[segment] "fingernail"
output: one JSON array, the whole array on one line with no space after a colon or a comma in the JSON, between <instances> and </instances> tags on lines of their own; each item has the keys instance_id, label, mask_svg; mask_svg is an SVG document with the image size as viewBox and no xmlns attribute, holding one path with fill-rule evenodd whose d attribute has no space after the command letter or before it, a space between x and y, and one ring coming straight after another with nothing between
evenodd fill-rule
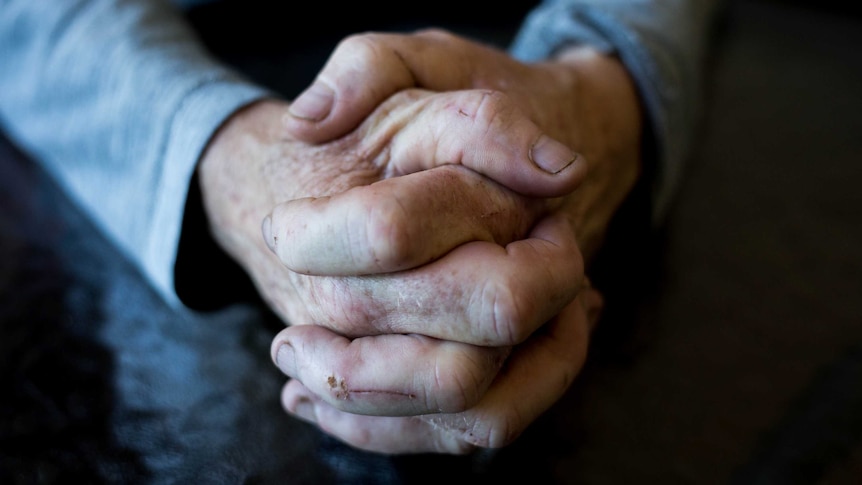
<instances>
[{"instance_id":1,"label":"fingernail","mask_svg":"<svg viewBox=\"0 0 862 485\"><path fill-rule=\"evenodd\" d=\"M276 251L275 245L275 241L272 235L271 220L271 216L266 216L263 221L261 229L262 231L262 236L267 246L272 252Z\"/></svg>"},{"instance_id":2,"label":"fingernail","mask_svg":"<svg viewBox=\"0 0 862 485\"><path fill-rule=\"evenodd\" d=\"M316 420L314 405L308 398L302 397L297 399L293 407L294 408L289 410L299 417L309 421L315 422Z\"/></svg>"},{"instance_id":3,"label":"fingernail","mask_svg":"<svg viewBox=\"0 0 862 485\"><path fill-rule=\"evenodd\" d=\"M315 82L293 101L289 108L289 113L296 118L312 121L319 121L325 118L329 113L332 108L334 100L334 94L331 88L322 83Z\"/></svg>"},{"instance_id":4,"label":"fingernail","mask_svg":"<svg viewBox=\"0 0 862 485\"><path fill-rule=\"evenodd\" d=\"M291 376L294 366L295 368L295 356L293 348L288 342L283 342L280 346L276 354L275 363L282 371Z\"/></svg>"},{"instance_id":5,"label":"fingernail","mask_svg":"<svg viewBox=\"0 0 862 485\"><path fill-rule=\"evenodd\" d=\"M533 162L544 171L553 174L557 174L573 163L577 158L577 154L561 143L543 134L538 141L531 148L530 153L530 157Z\"/></svg>"}]
</instances>

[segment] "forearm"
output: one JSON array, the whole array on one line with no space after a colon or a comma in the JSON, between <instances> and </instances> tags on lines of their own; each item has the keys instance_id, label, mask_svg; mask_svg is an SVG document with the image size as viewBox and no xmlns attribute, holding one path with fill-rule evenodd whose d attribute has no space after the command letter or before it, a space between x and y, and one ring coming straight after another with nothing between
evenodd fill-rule
<instances>
[{"instance_id":1,"label":"forearm","mask_svg":"<svg viewBox=\"0 0 862 485\"><path fill-rule=\"evenodd\" d=\"M6 0L0 9L0 58L4 59L0 76L0 119L6 132L49 170L72 196L142 269L164 295L174 301L172 271L187 187L201 151L218 125L239 107L263 95L262 90L242 80L209 57L177 11L164 1L86 1Z\"/></svg>"},{"instance_id":2,"label":"forearm","mask_svg":"<svg viewBox=\"0 0 862 485\"><path fill-rule=\"evenodd\" d=\"M673 194L684 162L688 154L697 123L701 92L700 88L705 50L708 43L710 26L724 0L680 0L660 1L642 0L620 1L594 0L546 0L529 15L510 49L514 56L527 61L544 60L573 45L588 45L619 57L633 78L657 149L653 189L653 213L656 221L662 219Z\"/></svg>"}]
</instances>

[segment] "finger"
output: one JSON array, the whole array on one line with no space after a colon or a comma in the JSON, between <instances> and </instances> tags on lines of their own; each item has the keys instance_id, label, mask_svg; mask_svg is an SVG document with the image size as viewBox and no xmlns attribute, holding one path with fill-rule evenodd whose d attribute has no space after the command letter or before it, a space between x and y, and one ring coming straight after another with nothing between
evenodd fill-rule
<instances>
[{"instance_id":1,"label":"finger","mask_svg":"<svg viewBox=\"0 0 862 485\"><path fill-rule=\"evenodd\" d=\"M339 45L313 85L292 104L284 122L289 134L301 140L317 143L331 140L352 130L393 94L411 87L423 87L431 90L456 91L438 95L436 106L443 116L425 114L412 123L416 136L405 137L415 154L437 153L437 149L428 150L423 147L439 141L447 145L440 150L445 156L441 161L418 160L424 168L442 163L461 163L525 195L552 197L568 193L584 179L587 166L583 159L570 148L546 135L513 104L496 85L475 86L469 79L476 74L476 56L487 63L489 58L512 64L514 69L524 67L500 52L436 31L418 35L368 34L350 37ZM415 147L417 140L426 140L422 149ZM429 140L428 133L437 133L436 140ZM469 49L472 55L457 55ZM326 115L317 113L325 107ZM386 108L386 118L393 117ZM394 117L402 123L403 117ZM484 77L496 78L499 74Z\"/></svg>"},{"instance_id":2,"label":"finger","mask_svg":"<svg viewBox=\"0 0 862 485\"><path fill-rule=\"evenodd\" d=\"M438 340L418 335L402 335L394 334L348 339L320 326L312 325L300 325L286 328L272 341L272 359L283 373L302 382L311 391L336 408L350 413L394 416L463 411L478 402L490 384L508 353L508 348L479 347L455 342Z\"/></svg>"},{"instance_id":3,"label":"finger","mask_svg":"<svg viewBox=\"0 0 862 485\"><path fill-rule=\"evenodd\" d=\"M389 150L385 152L389 165L385 168L393 175L409 173L449 164L462 165L484 175L517 192L527 196L552 197L567 195L583 181L587 172L587 162L570 148L546 135L509 96L500 91L480 89L447 92L430 95L423 91L404 91L386 101L380 108L387 115L373 125L373 134L387 140L391 138Z\"/></svg>"},{"instance_id":4,"label":"finger","mask_svg":"<svg viewBox=\"0 0 862 485\"><path fill-rule=\"evenodd\" d=\"M404 272L363 277L315 277L308 280L310 298L308 322L328 326L349 337L397 333L405 334L414 333L441 339L486 346L507 346L519 343L556 314L574 298L581 287L583 263L570 222L560 214L541 219L526 238L504 246L482 241L463 244L440 259L424 266Z\"/></svg>"},{"instance_id":5,"label":"finger","mask_svg":"<svg viewBox=\"0 0 862 485\"><path fill-rule=\"evenodd\" d=\"M342 275L386 273L417 267L436 259L455 247L469 241L481 240L504 244L524 236L542 207L544 202L522 198L471 172L455 167L442 168L384 180L368 186L357 187L328 197L297 199L278 205L264 222L263 236L268 245L288 268L299 273L321 275Z\"/></svg>"},{"instance_id":6,"label":"finger","mask_svg":"<svg viewBox=\"0 0 862 485\"><path fill-rule=\"evenodd\" d=\"M587 314L594 310L594 290L586 289L587 296L573 301L542 333L537 335L512 355L506 366L483 399L477 406L464 412L452 414L429 414L417 417L396 417L368 416L348 413L334 407L313 393L300 382L292 380L284 388L282 403L286 410L299 417L316 424L325 432L353 446L367 450L388 453L442 452L460 454L472 451L475 447L498 448L511 443L536 419L556 402L568 388L582 367L586 356L588 341Z\"/></svg>"},{"instance_id":7,"label":"finger","mask_svg":"<svg viewBox=\"0 0 862 485\"><path fill-rule=\"evenodd\" d=\"M354 447L373 452L390 454L435 452L433 453L465 454L476 448L447 433L436 430L427 422L415 417L398 417L370 416L347 413L333 407L313 394L298 381L291 380L284 386L281 397L282 405L292 415L316 425L323 431Z\"/></svg>"},{"instance_id":8,"label":"finger","mask_svg":"<svg viewBox=\"0 0 862 485\"><path fill-rule=\"evenodd\" d=\"M473 408L461 413L428 415L421 417L439 429L446 430L459 436L465 441L479 447L497 448L511 444L536 419L556 402L564 394L580 371L586 358L589 335L589 325L587 313L593 310L592 306L585 308L585 304L594 305L591 295L588 300L577 298L569 305L551 322L521 346L517 347L482 400Z\"/></svg>"},{"instance_id":9,"label":"finger","mask_svg":"<svg viewBox=\"0 0 862 485\"><path fill-rule=\"evenodd\" d=\"M425 87L435 90L459 89L473 87L465 84L467 79L464 59L452 57L454 38L446 41L433 36L369 33L349 36L340 42L310 87L294 100L284 121L286 130L293 136L308 142L317 143L334 139L351 131L384 100L400 90L411 87Z\"/></svg>"}]
</instances>

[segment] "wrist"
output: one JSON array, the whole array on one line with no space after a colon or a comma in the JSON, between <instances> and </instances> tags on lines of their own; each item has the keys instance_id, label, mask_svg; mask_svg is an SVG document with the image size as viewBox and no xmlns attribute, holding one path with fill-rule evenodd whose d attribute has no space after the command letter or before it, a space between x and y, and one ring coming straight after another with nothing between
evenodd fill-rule
<instances>
[{"instance_id":1,"label":"wrist","mask_svg":"<svg viewBox=\"0 0 862 485\"><path fill-rule=\"evenodd\" d=\"M231 233L236 240L241 233L227 229L236 226L237 214L218 194L225 194L225 174L234 169L227 165L246 158L238 154L236 137L245 131L247 114L264 102L259 100L250 103L227 114L222 122L209 137L191 179L183 213L182 224L174 269L174 286L177 296L185 306L200 311L214 310L232 302L259 300L258 295L245 269L237 257L237 242L228 239ZM201 274L209 275L202 279Z\"/></svg>"},{"instance_id":2,"label":"wrist","mask_svg":"<svg viewBox=\"0 0 862 485\"><path fill-rule=\"evenodd\" d=\"M556 57L555 62L575 73L579 115L583 121L581 141L583 147L574 147L585 155L589 170L586 180L572 197L573 222L585 257L589 262L602 244L605 234L612 218L634 187L643 172L642 161L643 112L633 79L618 57L602 53L589 47L572 47L563 51Z\"/></svg>"},{"instance_id":3,"label":"wrist","mask_svg":"<svg viewBox=\"0 0 862 485\"><path fill-rule=\"evenodd\" d=\"M278 100L264 99L243 107L228 118L215 133L204 151L197 169L202 203L211 234L215 240L225 251L242 264L248 252L257 249L265 249L260 233L260 222L276 203L266 176L266 161L275 159L270 152L281 149L281 145L278 141L281 115L286 111L287 103Z\"/></svg>"}]
</instances>

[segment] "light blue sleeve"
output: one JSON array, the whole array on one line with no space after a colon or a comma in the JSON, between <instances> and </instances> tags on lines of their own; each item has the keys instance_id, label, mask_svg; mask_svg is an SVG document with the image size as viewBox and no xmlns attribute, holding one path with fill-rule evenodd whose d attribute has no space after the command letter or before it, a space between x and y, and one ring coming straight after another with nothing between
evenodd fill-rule
<instances>
[{"instance_id":1,"label":"light blue sleeve","mask_svg":"<svg viewBox=\"0 0 862 485\"><path fill-rule=\"evenodd\" d=\"M173 286L173 273L187 190L198 159L213 132L234 110L269 94L218 63L207 54L179 12L168 2L157 0L0 0L0 127L22 149L41 163L92 217L100 228L126 252L171 304L180 305Z\"/></svg>"},{"instance_id":2,"label":"light blue sleeve","mask_svg":"<svg viewBox=\"0 0 862 485\"><path fill-rule=\"evenodd\" d=\"M563 47L578 44L591 45L604 52L616 54L628 69L636 84L651 126L657 151L657 163L653 188L654 218L657 223L662 220L678 184L683 165L690 152L695 129L699 121L701 104L701 88L705 54L710 38L710 29L724 2L718 0L545 0L529 13L510 48L512 55L524 61L538 61L551 57Z\"/></svg>"}]
</instances>

